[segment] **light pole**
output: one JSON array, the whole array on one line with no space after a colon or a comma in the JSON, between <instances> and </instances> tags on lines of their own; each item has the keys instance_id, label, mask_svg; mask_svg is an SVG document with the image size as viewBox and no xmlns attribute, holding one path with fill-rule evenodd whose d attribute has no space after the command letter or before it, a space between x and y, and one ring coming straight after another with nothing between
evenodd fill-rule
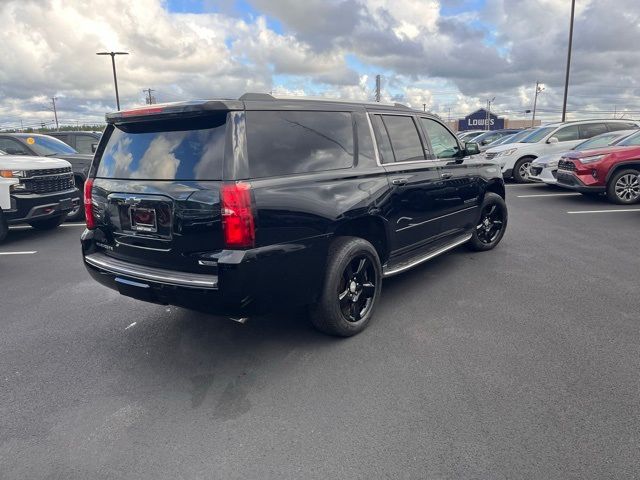
<instances>
[{"instance_id":1,"label":"light pole","mask_svg":"<svg viewBox=\"0 0 640 480\"><path fill-rule=\"evenodd\" d=\"M544 89L544 87L537 81L536 83L534 100L533 111L531 127L533 128L535 123L536 110L537 106L537 100L539 93L541 93Z\"/></svg>"},{"instance_id":2,"label":"light pole","mask_svg":"<svg viewBox=\"0 0 640 480\"><path fill-rule=\"evenodd\" d=\"M569 37L568 50L566 72L563 107L562 116L562 122L566 122L566 115L569 83L570 69L572 49L572 44L574 23L575 5L575 0L572 0Z\"/></svg>"},{"instance_id":3,"label":"light pole","mask_svg":"<svg viewBox=\"0 0 640 480\"><path fill-rule=\"evenodd\" d=\"M111 56L113 72L115 91L116 98L117 110L120 110L119 96L118 89L116 70L115 63L115 55L128 55L128 52L99 52L95 55L109 55Z\"/></svg>"}]
</instances>

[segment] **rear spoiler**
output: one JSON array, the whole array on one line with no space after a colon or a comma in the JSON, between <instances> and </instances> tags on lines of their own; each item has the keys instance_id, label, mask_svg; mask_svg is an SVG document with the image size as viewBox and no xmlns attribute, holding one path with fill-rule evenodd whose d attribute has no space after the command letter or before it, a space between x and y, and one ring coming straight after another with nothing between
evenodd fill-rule
<instances>
[{"instance_id":1,"label":"rear spoiler","mask_svg":"<svg viewBox=\"0 0 640 480\"><path fill-rule=\"evenodd\" d=\"M107 123L118 123L138 121L142 119L159 118L185 115L189 116L203 114L213 111L244 110L244 106L243 102L238 100L209 100L205 101L191 101L149 105L128 110L124 110L106 114L105 117Z\"/></svg>"}]
</instances>

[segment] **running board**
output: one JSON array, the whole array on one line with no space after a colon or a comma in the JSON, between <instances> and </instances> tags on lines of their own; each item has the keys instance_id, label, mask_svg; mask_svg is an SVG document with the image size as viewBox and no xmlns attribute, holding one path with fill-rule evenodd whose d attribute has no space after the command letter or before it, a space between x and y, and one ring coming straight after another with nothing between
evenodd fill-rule
<instances>
[{"instance_id":1,"label":"running board","mask_svg":"<svg viewBox=\"0 0 640 480\"><path fill-rule=\"evenodd\" d=\"M432 259L467 242L471 239L472 235L467 235L460 238L452 243L435 250L415 256L396 265L388 266L383 267L383 277L389 277L403 272L407 270Z\"/></svg>"}]
</instances>

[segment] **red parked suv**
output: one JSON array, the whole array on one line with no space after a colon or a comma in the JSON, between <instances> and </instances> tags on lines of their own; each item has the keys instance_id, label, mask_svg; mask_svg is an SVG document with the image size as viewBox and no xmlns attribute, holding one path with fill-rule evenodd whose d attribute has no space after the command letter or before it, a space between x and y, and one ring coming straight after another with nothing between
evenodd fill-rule
<instances>
[{"instance_id":1,"label":"red parked suv","mask_svg":"<svg viewBox=\"0 0 640 480\"><path fill-rule=\"evenodd\" d=\"M615 146L593 150L568 152L560 161L558 167L558 181L557 185L575 190L585 194L596 194L605 193L610 201L620 204L633 204L640 201L640 132L629 137Z\"/></svg>"}]
</instances>

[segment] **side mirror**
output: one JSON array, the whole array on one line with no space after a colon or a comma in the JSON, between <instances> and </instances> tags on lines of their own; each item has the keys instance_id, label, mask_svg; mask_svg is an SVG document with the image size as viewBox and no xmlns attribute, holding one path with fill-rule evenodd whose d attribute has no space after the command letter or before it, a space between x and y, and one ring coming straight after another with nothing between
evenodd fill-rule
<instances>
[{"instance_id":1,"label":"side mirror","mask_svg":"<svg viewBox=\"0 0 640 480\"><path fill-rule=\"evenodd\" d=\"M94 144L91 144L92 153L95 153L97 149L98 144L92 143Z\"/></svg>"},{"instance_id":2,"label":"side mirror","mask_svg":"<svg viewBox=\"0 0 640 480\"><path fill-rule=\"evenodd\" d=\"M557 137L553 136L554 137L550 137L547 141L548 144L555 144L559 143L559 141Z\"/></svg>"},{"instance_id":3,"label":"side mirror","mask_svg":"<svg viewBox=\"0 0 640 480\"><path fill-rule=\"evenodd\" d=\"M480 153L480 148L477 142L466 142L465 145L464 154L465 156L469 156L476 155Z\"/></svg>"}]
</instances>

